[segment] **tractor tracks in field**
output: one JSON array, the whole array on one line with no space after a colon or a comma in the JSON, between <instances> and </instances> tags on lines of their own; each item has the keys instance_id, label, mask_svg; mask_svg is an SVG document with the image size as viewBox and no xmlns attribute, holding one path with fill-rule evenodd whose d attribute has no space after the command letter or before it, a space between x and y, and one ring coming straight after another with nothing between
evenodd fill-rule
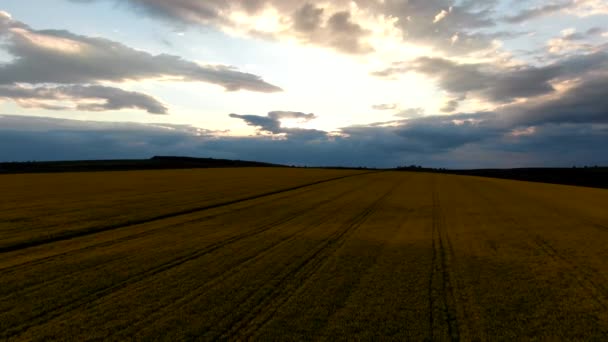
<instances>
[{"instance_id":1,"label":"tractor tracks in field","mask_svg":"<svg viewBox=\"0 0 608 342\"><path fill-rule=\"evenodd\" d=\"M119 238L109 240L100 242L94 242L83 247L74 248L67 251L54 254L2 268L0 268L0 272L6 275L21 271L22 269L29 268L33 266L37 266L61 257L71 256L75 254L87 252L93 249L100 248L104 248L150 235L162 230L166 231L172 228L180 227L195 222L201 222L226 215L230 215L232 211L227 211L222 213L211 213L208 215L187 220L182 220L178 222L160 226L155 228L150 228L143 231L128 234ZM273 197L267 202L254 202L245 206L239 207L239 210L246 210L250 208L282 200L287 197L292 196L291 192L284 192L277 196ZM313 187L307 187L297 194L300 195L317 190ZM154 223L157 221L153 221L130 226L144 225L147 223ZM65 277L65 273L60 276ZM181 216L188 216L186 214Z\"/></svg>"},{"instance_id":2,"label":"tractor tracks in field","mask_svg":"<svg viewBox=\"0 0 608 342\"><path fill-rule=\"evenodd\" d=\"M339 250L353 233L365 223L368 218L381 207L384 202L394 191L398 187L394 186L375 200L361 212L343 224L341 228L326 239L315 249L278 278L274 278L270 290L257 289L250 294L245 302L239 306L252 307L235 316L229 314L218 321L223 328L213 338L222 340L241 339L251 339L261 329L272 320L278 310L304 288L310 279L327 261L329 257Z\"/></svg>"},{"instance_id":3,"label":"tractor tracks in field","mask_svg":"<svg viewBox=\"0 0 608 342\"><path fill-rule=\"evenodd\" d=\"M441 335L437 336L442 330L447 329L448 338L455 341L460 340L460 324L457 309L457 302L454 289L456 284L452 276L451 263L453 259L453 250L450 238L446 229L445 217L442 211L438 190L437 179L435 178L433 183L432 198L432 230L431 234L432 242L432 246L431 267L428 284L429 310L429 330L428 335L430 340L443 339Z\"/></svg>"},{"instance_id":4,"label":"tractor tracks in field","mask_svg":"<svg viewBox=\"0 0 608 342\"><path fill-rule=\"evenodd\" d=\"M124 331L129 330L129 335L133 336L150 326L154 326L155 322L163 318L166 313L170 312L174 309L195 301L199 298L203 297L216 286L234 276L245 267L258 261L271 253L278 248L295 240L304 233L322 225L329 219L335 215L335 211L339 211L350 206L350 202L346 202L333 211L316 218L311 222L283 237L274 243L265 247L257 252L256 254L245 257L236 261L230 265L222 272L215 275L193 288L191 288L187 294L172 300L171 304L162 307L151 313L143 320L127 326L119 327L113 332L119 335ZM314 207L306 210L308 212L322 206L357 190L357 188L351 188L338 194ZM362 186L364 187L374 181L372 179Z\"/></svg>"},{"instance_id":5,"label":"tractor tracks in field","mask_svg":"<svg viewBox=\"0 0 608 342\"><path fill-rule=\"evenodd\" d=\"M50 262L54 262L57 258L66 257L82 253L98 248L106 248L120 243L124 243L151 235L161 230L165 231L172 228L180 227L187 224L195 222L201 222L226 215L231 215L231 211L227 211L222 213L212 213L206 216L161 226L143 231L123 236L119 238L87 245L83 247L72 249L65 252L52 254L52 255L36 259L0 269L1 273L6 276L16 273L28 268ZM65 277L82 271L77 269L72 271L58 273L54 278L45 278L35 283L27 285L16 292L12 292L6 295L1 296L0 300L24 293L21 291L33 289L38 283L39 287L47 286L52 282L59 279L65 279ZM253 207L280 201L292 195L290 192L284 192L279 196L275 196L269 202L255 203L240 207L239 210L246 210ZM309 186L297 194L302 195L316 190L314 187ZM101 264L94 269L100 269L106 266ZM116 261L111 258L108 262ZM344 177L340 177L338 180Z\"/></svg>"},{"instance_id":6,"label":"tractor tracks in field","mask_svg":"<svg viewBox=\"0 0 608 342\"><path fill-rule=\"evenodd\" d=\"M119 243L126 242L153 234L160 230L166 230L188 224L194 222L202 222L207 219L219 217L226 215L231 215L230 211L227 212L201 217L191 220L182 221L165 226L150 229L111 240L97 243L83 247L26 262L5 268L0 270L5 277L20 272L25 269L55 261L61 257L66 257L85 252L97 248L109 247ZM0 296L0 301L6 300L12 297L21 296L63 280L67 277L77 273L82 272L82 269L76 269L66 272L57 272L56 276L44 278L21 287L15 291L11 291L4 295ZM91 268L86 271L93 271L100 270L107 267L107 263L118 261L121 257L118 257L110 259ZM268 204L268 202L263 203L255 203L239 208L239 210L245 210L263 204ZM291 194L283 194L283 196L273 198L271 202L282 200ZM314 190L314 188L308 188L297 194L301 195ZM206 237L213 232L201 235Z\"/></svg>"},{"instance_id":7,"label":"tractor tracks in field","mask_svg":"<svg viewBox=\"0 0 608 342\"><path fill-rule=\"evenodd\" d=\"M178 211L159 215L153 217L116 224L91 228L83 230L60 233L54 236L49 236L44 238L26 241L6 246L0 246L0 253L12 252L56 242L74 239L102 232L125 228L138 225L176 217L231 205L283 193L305 188L346 178L360 176L383 171L371 171L367 172L354 174L330 178L277 190L272 191L223 202Z\"/></svg>"},{"instance_id":8,"label":"tractor tracks in field","mask_svg":"<svg viewBox=\"0 0 608 342\"><path fill-rule=\"evenodd\" d=\"M165 230L178 227L195 222L202 222L206 220L231 214L231 211L220 213L211 213L207 216L199 217L189 220L184 220L174 223L144 230L144 231L129 234L112 240L97 242L63 252L50 255L3 268L0 268L0 271L5 275L9 275L15 272L19 272L23 269L43 264L61 257L65 257L80 253L86 252L93 249L109 247L121 243L126 242L151 235L161 230ZM271 197L270 201L261 203L255 202L239 208L239 210L246 210L253 207L283 200L284 198L292 196L291 191L283 191L277 194L282 196L273 196L271 195L259 197ZM314 183L295 190L304 189L298 195L306 194L308 192L317 190L311 185L322 184L320 183ZM124 228L131 227L148 223L153 223L162 219L136 224L121 227ZM243 200L232 204L239 204L250 200ZM189 214L174 215L171 218L188 215ZM339 177L331 180L340 180L346 177ZM61 278L69 274L62 273ZM364 174L348 175L350 177ZM227 204L219 207L226 207L231 204ZM367 172L366 175L375 172ZM324 183L331 181L327 180L322 182ZM49 279L44 280L49 282Z\"/></svg>"},{"instance_id":9,"label":"tractor tracks in field","mask_svg":"<svg viewBox=\"0 0 608 342\"><path fill-rule=\"evenodd\" d=\"M266 223L256 228L230 237L209 245L203 248L135 274L128 278L113 285L101 288L91 293L55 307L42 311L30 318L28 322L19 326L12 327L0 334L0 337L12 337L25 332L35 326L43 324L55 318L77 309L85 305L89 305L121 289L196 259L213 252L221 248L237 242L263 233L269 230L290 222L312 210L332 201L341 196L357 188L350 188L345 191L306 207L278 220ZM341 179L346 177L338 177Z\"/></svg>"}]
</instances>

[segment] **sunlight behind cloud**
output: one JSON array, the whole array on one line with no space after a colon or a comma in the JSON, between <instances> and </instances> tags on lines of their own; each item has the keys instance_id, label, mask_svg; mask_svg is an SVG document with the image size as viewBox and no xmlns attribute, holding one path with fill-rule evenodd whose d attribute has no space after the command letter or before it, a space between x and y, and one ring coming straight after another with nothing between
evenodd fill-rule
<instances>
[{"instance_id":1,"label":"sunlight behind cloud","mask_svg":"<svg viewBox=\"0 0 608 342\"><path fill-rule=\"evenodd\" d=\"M586 17L596 15L608 14L608 2L605 0L574 0L574 6L566 10L566 14L567 13L581 17Z\"/></svg>"},{"instance_id":2,"label":"sunlight behind cloud","mask_svg":"<svg viewBox=\"0 0 608 342\"><path fill-rule=\"evenodd\" d=\"M439 22L448 16L448 15L452 10L452 6L451 8L450 6L449 11L443 10L436 15L433 21L435 24Z\"/></svg>"},{"instance_id":3,"label":"sunlight behind cloud","mask_svg":"<svg viewBox=\"0 0 608 342\"><path fill-rule=\"evenodd\" d=\"M275 8L267 8L257 15L253 16L243 11L235 11L230 14L229 19L233 22L237 24L235 27L227 27L226 30L234 34L249 34L253 32L271 34L277 33L287 29L287 25Z\"/></svg>"},{"instance_id":4,"label":"sunlight behind cloud","mask_svg":"<svg viewBox=\"0 0 608 342\"><path fill-rule=\"evenodd\" d=\"M516 137L524 136L528 136L532 135L536 133L536 127L532 126L524 128L520 129L515 129L510 132L510 135Z\"/></svg>"},{"instance_id":5,"label":"sunlight behind cloud","mask_svg":"<svg viewBox=\"0 0 608 342\"><path fill-rule=\"evenodd\" d=\"M65 53L73 54L80 53L83 49L82 43L74 41L70 39L50 36L42 34L35 33L22 28L11 28L10 31L19 36L26 39L36 46L49 50L53 50Z\"/></svg>"}]
</instances>

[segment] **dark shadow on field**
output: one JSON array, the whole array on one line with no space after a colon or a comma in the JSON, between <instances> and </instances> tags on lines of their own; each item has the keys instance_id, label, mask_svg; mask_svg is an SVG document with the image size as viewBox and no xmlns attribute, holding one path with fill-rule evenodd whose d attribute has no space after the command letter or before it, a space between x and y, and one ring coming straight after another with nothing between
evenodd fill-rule
<instances>
[{"instance_id":1,"label":"dark shadow on field","mask_svg":"<svg viewBox=\"0 0 608 342\"><path fill-rule=\"evenodd\" d=\"M150 170L188 169L205 168L264 167L287 167L283 165L252 161L206 158L179 157L173 156L156 156L149 159L115 160L87 160L63 161L0 162L0 174L29 173L50 173L73 172L127 171Z\"/></svg>"},{"instance_id":2,"label":"dark shadow on field","mask_svg":"<svg viewBox=\"0 0 608 342\"><path fill-rule=\"evenodd\" d=\"M505 179L544 183L568 185L608 189L608 167L602 167L594 166L592 167L552 168L526 168L504 169L436 169L417 167L402 167L395 169L399 171L420 172L434 172L438 173L462 175Z\"/></svg>"}]
</instances>

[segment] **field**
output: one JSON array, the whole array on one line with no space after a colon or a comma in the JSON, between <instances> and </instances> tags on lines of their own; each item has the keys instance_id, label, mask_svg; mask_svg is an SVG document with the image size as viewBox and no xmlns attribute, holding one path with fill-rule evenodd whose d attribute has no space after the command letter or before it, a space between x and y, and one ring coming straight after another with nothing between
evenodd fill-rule
<instances>
[{"instance_id":1,"label":"field","mask_svg":"<svg viewBox=\"0 0 608 342\"><path fill-rule=\"evenodd\" d=\"M510 340L533 339L606 340L608 336L608 190L445 174L273 168L245 168L237 169L182 170L0 175L0 340L97 339L234 340L379 338L401 340Z\"/></svg>"}]
</instances>

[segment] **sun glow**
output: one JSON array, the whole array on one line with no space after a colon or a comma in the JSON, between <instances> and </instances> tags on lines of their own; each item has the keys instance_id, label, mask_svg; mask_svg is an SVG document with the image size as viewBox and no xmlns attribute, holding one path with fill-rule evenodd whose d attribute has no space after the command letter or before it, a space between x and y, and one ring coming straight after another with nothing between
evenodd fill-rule
<instances>
[{"instance_id":1,"label":"sun glow","mask_svg":"<svg viewBox=\"0 0 608 342\"><path fill-rule=\"evenodd\" d=\"M237 24L238 29L230 28L226 29L234 32L232 33L244 33L242 32L250 33L255 32L259 33L274 34L287 29L287 25L275 8L267 8L258 15L254 16L242 11L235 11L230 15L230 19L232 22Z\"/></svg>"}]
</instances>

